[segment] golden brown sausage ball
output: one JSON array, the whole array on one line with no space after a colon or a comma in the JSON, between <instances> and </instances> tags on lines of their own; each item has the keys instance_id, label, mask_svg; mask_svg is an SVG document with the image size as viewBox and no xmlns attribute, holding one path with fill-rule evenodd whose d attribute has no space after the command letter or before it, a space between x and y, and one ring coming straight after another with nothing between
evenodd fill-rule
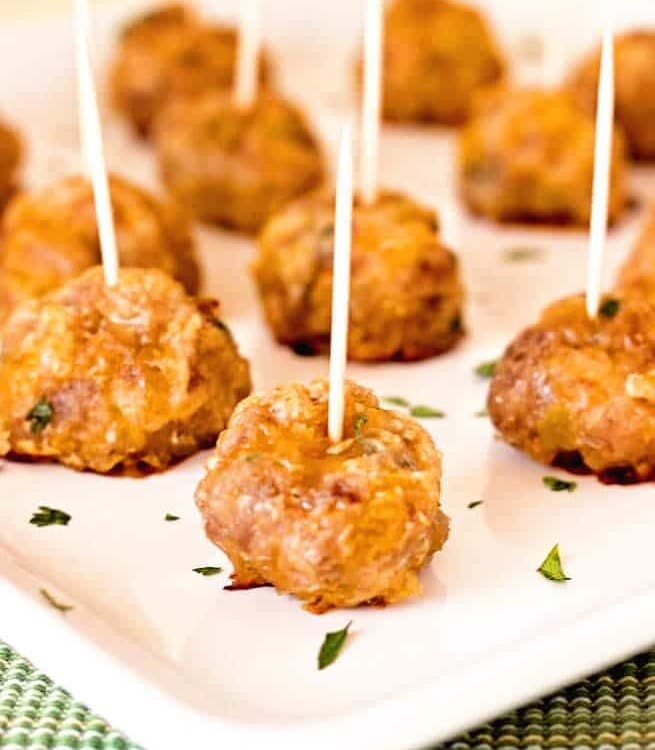
<instances>
[{"instance_id":1,"label":"golden brown sausage ball","mask_svg":"<svg viewBox=\"0 0 655 750\"><path fill-rule=\"evenodd\" d=\"M437 220L434 213L400 194L382 193L374 204L368 206L357 199L354 205L350 313L348 353L350 359L366 361L417 360L436 355L453 347L464 334L462 307L464 295L456 256L439 241ZM293 203L268 222L260 236L258 253L253 269L265 315L276 339L303 354L328 352L331 318L334 199L326 194L314 194Z\"/></svg>"},{"instance_id":2,"label":"golden brown sausage ball","mask_svg":"<svg viewBox=\"0 0 655 750\"><path fill-rule=\"evenodd\" d=\"M568 297L548 307L537 323L524 330L509 346L496 368L488 399L488 410L493 423L503 439L541 463L591 471L606 481L627 483L652 479L655 475L655 307L642 297L625 295L604 298L596 321L589 321L583 296Z\"/></svg>"},{"instance_id":3,"label":"golden brown sausage ball","mask_svg":"<svg viewBox=\"0 0 655 750\"><path fill-rule=\"evenodd\" d=\"M0 253L0 266L33 296L39 296L59 286L101 260L100 248L92 186L85 178L68 177L32 194L23 194L14 199L4 215ZM189 293L197 292L199 284L199 271L195 256L195 248L187 218L173 203L160 201L130 182L117 177L111 177L110 186L120 263L124 266L160 268L184 284Z\"/></svg>"},{"instance_id":4,"label":"golden brown sausage ball","mask_svg":"<svg viewBox=\"0 0 655 750\"><path fill-rule=\"evenodd\" d=\"M269 584L302 600L311 611L321 612L334 607L353 607L365 603L390 604L421 592L418 573L447 540L449 521L440 509L441 457L428 433L410 417L381 408L372 391L349 382L346 387L345 432L343 442L332 446L327 436L328 383L318 380L308 386L296 384L279 387L268 395L254 395L240 404L219 441L195 495L208 538L226 552L234 567L233 579L234 589Z\"/></svg>"},{"instance_id":5,"label":"golden brown sausage ball","mask_svg":"<svg viewBox=\"0 0 655 750\"><path fill-rule=\"evenodd\" d=\"M617 287L624 291L644 295L655 302L655 205L650 210L636 245L620 269Z\"/></svg>"},{"instance_id":6,"label":"golden brown sausage ball","mask_svg":"<svg viewBox=\"0 0 655 750\"><path fill-rule=\"evenodd\" d=\"M18 172L23 156L23 149L21 141L16 131L6 124L0 121L0 212L3 210L7 202L16 189L18 178Z\"/></svg>"},{"instance_id":7,"label":"golden brown sausage ball","mask_svg":"<svg viewBox=\"0 0 655 750\"><path fill-rule=\"evenodd\" d=\"M465 121L468 116L473 95L480 88L495 82L503 75L504 63L494 39L482 15L469 6L448 0L394 0L386 12L384 52L384 78L383 105L384 115L388 120L456 124Z\"/></svg>"},{"instance_id":8,"label":"golden brown sausage ball","mask_svg":"<svg viewBox=\"0 0 655 750\"><path fill-rule=\"evenodd\" d=\"M32 296L24 287L17 278L6 272L0 266L0 328L15 307L22 301Z\"/></svg>"},{"instance_id":9,"label":"golden brown sausage ball","mask_svg":"<svg viewBox=\"0 0 655 750\"><path fill-rule=\"evenodd\" d=\"M157 128L156 138L164 181L174 196L201 220L248 232L256 232L268 218L295 197L317 186L324 176L321 150L305 119L299 110L284 100L267 95L260 97L252 108L243 111L234 105L230 96L212 93L192 99L176 101L163 113Z\"/></svg>"},{"instance_id":10,"label":"golden brown sausage ball","mask_svg":"<svg viewBox=\"0 0 655 750\"><path fill-rule=\"evenodd\" d=\"M237 403L250 392L249 365L239 354L230 333L215 316L217 304L188 297L180 285L158 269L122 269L116 287L105 286L102 269L96 266L42 298L29 300L17 307L0 332L0 443L14 456L54 460L76 469L105 473L116 469L146 471L163 469L197 450L212 445Z\"/></svg>"},{"instance_id":11,"label":"golden brown sausage ball","mask_svg":"<svg viewBox=\"0 0 655 750\"><path fill-rule=\"evenodd\" d=\"M616 117L625 133L628 147L633 157L640 159L655 159L655 31L638 30L617 36L615 43L615 71ZM600 62L600 53L597 49L569 76L567 87L581 107L593 116L595 112Z\"/></svg>"},{"instance_id":12,"label":"golden brown sausage ball","mask_svg":"<svg viewBox=\"0 0 655 750\"><path fill-rule=\"evenodd\" d=\"M111 74L111 83L115 105L131 120L138 134L148 135L157 116L167 101L179 95L192 95L207 91L226 91L232 86L235 75L237 42L237 33L233 27L205 24L192 12L183 5L169 5L155 11L135 21L124 30ZM268 65L262 56L260 71L262 82L267 76Z\"/></svg>"},{"instance_id":13,"label":"golden brown sausage ball","mask_svg":"<svg viewBox=\"0 0 655 750\"><path fill-rule=\"evenodd\" d=\"M588 224L590 216L594 159L595 121L580 111L564 92L533 89L515 90L499 88L480 94L472 118L459 134L459 181L462 197L472 211L498 221L529 221ZM610 222L616 220L626 205L626 170L624 140L617 131L614 138L609 209Z\"/></svg>"}]
</instances>

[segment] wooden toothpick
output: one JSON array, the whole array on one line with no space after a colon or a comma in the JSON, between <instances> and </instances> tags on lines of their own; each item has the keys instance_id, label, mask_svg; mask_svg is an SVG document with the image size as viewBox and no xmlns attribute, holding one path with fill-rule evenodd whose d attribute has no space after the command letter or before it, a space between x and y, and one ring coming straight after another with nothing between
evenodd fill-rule
<instances>
[{"instance_id":1,"label":"wooden toothpick","mask_svg":"<svg viewBox=\"0 0 655 750\"><path fill-rule=\"evenodd\" d=\"M341 441L343 434L344 412L345 401L344 394L348 336L350 284L350 268L352 233L353 177L352 134L350 125L346 125L343 129L341 140L337 178L336 193L332 304L331 335L329 375L328 436L333 443Z\"/></svg>"},{"instance_id":2,"label":"wooden toothpick","mask_svg":"<svg viewBox=\"0 0 655 750\"><path fill-rule=\"evenodd\" d=\"M237 57L234 96L234 100L237 107L244 109L250 108L256 100L258 88L259 61L261 42L261 29L259 0L240 0L239 36L237 46Z\"/></svg>"},{"instance_id":3,"label":"wooden toothpick","mask_svg":"<svg viewBox=\"0 0 655 750\"><path fill-rule=\"evenodd\" d=\"M361 193L363 201L368 204L376 202L378 188L378 169L382 76L383 18L383 7L382 0L367 0L366 5L365 37L364 42L364 78L362 106L361 157L360 163L361 175Z\"/></svg>"},{"instance_id":4,"label":"wooden toothpick","mask_svg":"<svg viewBox=\"0 0 655 750\"><path fill-rule=\"evenodd\" d=\"M594 167L590 233L588 254L587 277L586 308L588 316L593 320L597 316L601 296L604 246L606 242L611 173L614 116L614 72L613 35L611 31L606 31L603 40L597 102Z\"/></svg>"},{"instance_id":5,"label":"wooden toothpick","mask_svg":"<svg viewBox=\"0 0 655 750\"><path fill-rule=\"evenodd\" d=\"M108 286L115 286L118 278L118 258L110 194L103 148L102 133L89 50L88 36L89 22L88 0L75 0L74 22L79 122L84 164L92 182L105 281Z\"/></svg>"}]
</instances>

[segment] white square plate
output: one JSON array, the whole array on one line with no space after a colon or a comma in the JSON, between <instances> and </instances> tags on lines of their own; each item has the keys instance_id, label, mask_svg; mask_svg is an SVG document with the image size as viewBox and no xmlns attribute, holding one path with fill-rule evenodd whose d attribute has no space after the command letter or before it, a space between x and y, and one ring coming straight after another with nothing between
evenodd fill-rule
<instances>
[{"instance_id":1,"label":"white square plate","mask_svg":"<svg viewBox=\"0 0 655 750\"><path fill-rule=\"evenodd\" d=\"M576 492L553 494L542 485L544 470L496 440L488 420L474 415L485 405L486 383L473 374L476 363L496 357L519 327L532 321L545 303L580 288L584 281L586 238L582 232L500 229L470 219L455 205L451 134L391 128L383 135L383 181L443 210L447 233L461 256L468 286L467 339L454 353L422 363L350 367L350 376L384 395L399 395L446 410L446 419L425 422L444 454L443 505L452 519L451 539L422 576L425 593L421 599L388 608L335 611L319 617L305 613L296 601L267 589L245 592L223 592L230 564L204 537L192 497L207 454L192 458L166 474L139 480L78 474L57 466L5 463L0 470L0 635L150 750L220 746L243 750L259 743L288 750L369 747L381 750L410 750L438 740L649 645L653 639L655 564L652 536L655 520L654 486L608 487L583 477ZM66 22L6 25L0 33L0 48L18 60L3 103L31 134L71 146L74 141L67 49L70 41ZM254 248L247 240L205 229L198 232L209 291L221 299L227 319L252 366L257 390L326 374L325 359L302 359L273 344L262 322L247 268ZM311 66L298 64L299 47L288 44L281 59L292 91L311 91L312 112L327 141L331 143L348 96L328 82L339 78L339 58L312 88ZM115 122L107 123L109 161L145 184L155 180L151 156ZM63 149L40 145L33 149L28 181L37 184L68 170L75 160ZM323 634L353 619L352 636L337 663L321 673L315 667ZM608 280L634 240L639 218L635 212L612 232L607 253ZM544 580L535 570L556 541L571 581L561 586ZM40 504L61 508L73 516L68 527L36 528L28 520ZM529 262L508 263L503 252L518 245L540 248L541 255ZM64 616L48 606L39 593L41 587L75 608ZM37 49L50 96L41 96L40 70L28 64L30 49ZM202 578L191 571L200 565L219 565L227 571L218 578ZM642 195L654 181L643 171L634 181ZM163 521L167 511L181 517L175 524Z\"/></svg>"}]
</instances>

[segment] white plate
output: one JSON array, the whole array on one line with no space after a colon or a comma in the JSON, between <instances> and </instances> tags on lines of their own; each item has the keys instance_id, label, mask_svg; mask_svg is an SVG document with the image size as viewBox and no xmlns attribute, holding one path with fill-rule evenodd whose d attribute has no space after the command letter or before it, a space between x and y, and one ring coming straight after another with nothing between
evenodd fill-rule
<instances>
[{"instance_id":1,"label":"white plate","mask_svg":"<svg viewBox=\"0 0 655 750\"><path fill-rule=\"evenodd\" d=\"M484 406L486 385L472 373L476 363L497 356L518 327L532 320L546 302L582 287L586 242L583 233L493 228L457 212L452 191L451 137L443 133L395 129L384 134L382 169L386 184L406 189L424 201L447 207L447 232L457 240L469 287L468 339L456 352L424 363L350 368L350 375L383 395L402 395L446 410L447 418L427 423L444 455L443 504L452 519L452 538L423 575L424 598L389 608L309 615L293 600L267 589L229 594L220 588L228 577L202 578L191 571L201 565L229 566L222 554L204 539L192 495L207 454L194 457L167 474L139 480L80 475L59 467L5 463L0 474L0 635L150 750L219 746L242 750L264 742L266 747L406 750L445 738L466 727L647 646L653 639L655 563L652 541L655 513L652 485L628 488L606 487L589 478L580 479L576 493L550 493L540 482L546 471L495 440L488 420L474 416ZM242 349L251 360L257 389L326 374L326 360L298 358L272 343L262 323L246 268L253 252L250 242L203 229L200 235L209 291L218 295ZM51 89L47 109L38 96L40 71L19 64L7 96L30 132L70 143L74 117L64 106L71 99L66 77L65 24L3 28L0 49L14 48L18 59L26 60L27 39L40 54ZM107 131L111 164L148 183L155 177L150 155L113 122ZM352 618L352 635L336 665L317 672L316 655L325 632L341 627ZM39 145L34 151L29 181L38 183L70 168L67 152ZM328 85L314 89L316 118L330 141L346 98L341 90L331 99ZM638 216L634 214L612 233L608 249L608 280L634 239ZM554 543L559 541L570 582L560 586L544 580L535 570ZM27 522L40 503L64 509L74 517L68 527L37 528ZM293 88L311 88L291 46L282 60ZM505 263L503 250L527 245L544 249L542 258L528 263ZM44 588L75 609L63 616L46 605L38 589ZM653 180L642 172L634 182L642 193ZM174 523L163 522L167 511L182 517ZM478 499L484 504L471 510L466 505Z\"/></svg>"}]
</instances>

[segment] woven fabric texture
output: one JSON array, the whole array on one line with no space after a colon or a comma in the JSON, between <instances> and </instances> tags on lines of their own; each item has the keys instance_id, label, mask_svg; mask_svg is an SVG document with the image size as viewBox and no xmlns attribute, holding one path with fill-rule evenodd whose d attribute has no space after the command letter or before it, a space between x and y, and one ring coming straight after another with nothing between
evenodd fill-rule
<instances>
[{"instance_id":1,"label":"woven fabric texture","mask_svg":"<svg viewBox=\"0 0 655 750\"><path fill-rule=\"evenodd\" d=\"M445 745L442 750L510 750L514 748L529 750L568 748L579 750L655 750L655 649L628 661L604 673L599 674L471 732ZM6 750L142 750L108 725L5 644L0 641L0 748Z\"/></svg>"}]
</instances>

